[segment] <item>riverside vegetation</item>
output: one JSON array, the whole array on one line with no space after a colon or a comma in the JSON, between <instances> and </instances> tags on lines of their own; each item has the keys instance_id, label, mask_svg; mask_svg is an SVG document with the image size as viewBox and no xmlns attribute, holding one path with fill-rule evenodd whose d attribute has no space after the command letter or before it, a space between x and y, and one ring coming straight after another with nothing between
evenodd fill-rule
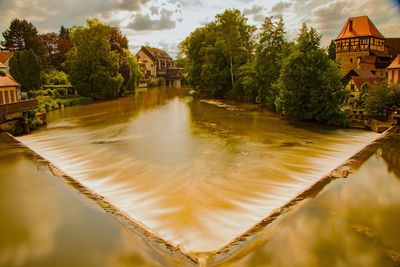
<instances>
[{"instance_id":1,"label":"riverside vegetation","mask_svg":"<svg viewBox=\"0 0 400 267\"><path fill-rule=\"evenodd\" d=\"M180 45L180 56L179 63L186 68L188 82L195 87L200 97L227 99L260 103L271 109L291 118L337 125L347 125L345 113L340 109L348 97L343 84L343 78L335 61L335 50L333 42L328 49L321 48L321 35L313 28L308 28L304 22L295 41L288 41L285 30L283 18L276 20L271 17L266 17L260 29L249 25L244 15L239 10L231 9L216 16L215 21L195 30ZM398 96L399 89L389 90L386 82L371 88L371 94L366 94L366 110L372 116L383 116L389 108L400 105L400 100Z\"/></svg>"},{"instance_id":2,"label":"riverside vegetation","mask_svg":"<svg viewBox=\"0 0 400 267\"><path fill-rule=\"evenodd\" d=\"M112 27L103 23L96 19L87 19L87 26L76 26L69 29L61 26L59 33L50 33L40 34L33 24L25 20L14 19L8 28L3 33L4 40L2 44L6 50L15 52L10 61L10 74L20 83L22 92L31 97L37 97L39 101L39 108L30 113L31 127L35 128L41 124L40 118L36 117L36 113L46 112L66 106L88 103L98 99L104 100L123 96L129 92L133 92L137 86L141 75L138 64L129 49L128 40L117 27Z\"/></svg>"}]
</instances>

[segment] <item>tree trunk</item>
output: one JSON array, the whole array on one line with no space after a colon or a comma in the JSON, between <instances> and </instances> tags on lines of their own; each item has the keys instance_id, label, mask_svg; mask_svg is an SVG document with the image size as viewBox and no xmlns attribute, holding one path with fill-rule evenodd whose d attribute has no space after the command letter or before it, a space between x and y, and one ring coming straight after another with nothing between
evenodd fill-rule
<instances>
[{"instance_id":1,"label":"tree trunk","mask_svg":"<svg viewBox=\"0 0 400 267\"><path fill-rule=\"evenodd\" d=\"M234 88L234 80L233 67L233 63L232 50L230 50L230 69L231 75L232 89Z\"/></svg>"}]
</instances>

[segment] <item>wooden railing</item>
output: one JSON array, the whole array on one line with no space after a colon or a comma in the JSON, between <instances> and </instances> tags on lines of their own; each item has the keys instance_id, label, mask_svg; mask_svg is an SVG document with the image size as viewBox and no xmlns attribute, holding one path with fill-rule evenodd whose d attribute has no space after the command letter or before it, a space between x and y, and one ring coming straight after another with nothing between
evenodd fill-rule
<instances>
[{"instance_id":1,"label":"wooden railing","mask_svg":"<svg viewBox=\"0 0 400 267\"><path fill-rule=\"evenodd\" d=\"M1 104L0 107L0 115L4 115L14 113L27 111L38 107L38 100L36 99L28 99L30 100L25 100L17 102L5 104Z\"/></svg>"}]
</instances>

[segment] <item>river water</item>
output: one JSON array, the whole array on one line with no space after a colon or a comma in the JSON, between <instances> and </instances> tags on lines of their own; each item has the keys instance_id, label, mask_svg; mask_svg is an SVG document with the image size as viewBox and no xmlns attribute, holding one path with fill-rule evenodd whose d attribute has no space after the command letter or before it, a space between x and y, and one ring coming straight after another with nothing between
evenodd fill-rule
<instances>
[{"instance_id":1,"label":"river water","mask_svg":"<svg viewBox=\"0 0 400 267\"><path fill-rule=\"evenodd\" d=\"M311 124L297 123L282 120L276 115L269 112L228 110L192 99L184 89L154 88L123 99L69 108L48 114L48 125L43 129L18 139L36 152L56 165L65 172L104 197L152 232L187 251L211 251L221 248L237 236L247 230L333 169L377 137L375 133L365 131L336 129Z\"/></svg>"}]
</instances>

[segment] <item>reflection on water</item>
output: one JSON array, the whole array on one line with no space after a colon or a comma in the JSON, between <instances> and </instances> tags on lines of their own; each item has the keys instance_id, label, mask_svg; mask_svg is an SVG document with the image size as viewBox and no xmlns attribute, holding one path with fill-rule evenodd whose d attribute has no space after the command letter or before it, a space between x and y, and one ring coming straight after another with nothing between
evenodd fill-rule
<instances>
[{"instance_id":1,"label":"reflection on water","mask_svg":"<svg viewBox=\"0 0 400 267\"><path fill-rule=\"evenodd\" d=\"M229 111L185 97L184 91L163 88L150 90L124 99L55 111L49 115L49 124L46 129L20 138L21 141L57 165L68 174L102 195L152 231L189 251L208 251L220 248L239 234L245 231L352 155L376 137L374 133L351 130L340 130L305 124L292 124L266 112L247 112Z\"/></svg>"},{"instance_id":2,"label":"reflection on water","mask_svg":"<svg viewBox=\"0 0 400 267\"><path fill-rule=\"evenodd\" d=\"M292 266L305 267L328 266L360 266L371 267L400 266L400 260L400 161L400 135L387 142L354 174L350 175L348 179L337 180L332 183L314 199L287 216L282 223L283 227L271 237L265 245L239 262L227 263L222 266L272 266L277 267Z\"/></svg>"},{"instance_id":3,"label":"reflection on water","mask_svg":"<svg viewBox=\"0 0 400 267\"><path fill-rule=\"evenodd\" d=\"M9 138L0 133L0 267L34 266L41 267L113 267L136 266L148 267L165 266L188 266L176 255L171 255L157 251L162 245L153 243L151 248L148 243L143 241L141 235L126 231L125 227L113 219L102 210L81 196L66 184L63 179L53 176L45 165L35 160L25 149L10 143Z\"/></svg>"}]
</instances>

